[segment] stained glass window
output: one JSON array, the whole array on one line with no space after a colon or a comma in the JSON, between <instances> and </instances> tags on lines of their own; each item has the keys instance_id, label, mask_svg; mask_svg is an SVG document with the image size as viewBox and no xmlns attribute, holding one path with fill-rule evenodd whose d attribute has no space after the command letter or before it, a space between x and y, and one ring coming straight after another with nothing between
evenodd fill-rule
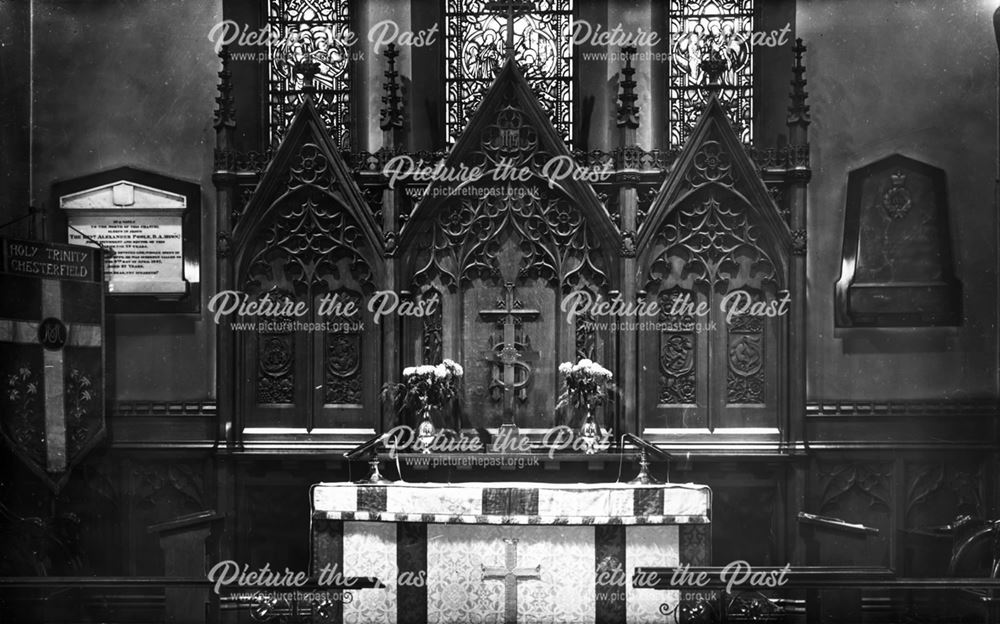
<instances>
[{"instance_id":1,"label":"stained glass window","mask_svg":"<svg viewBox=\"0 0 1000 624\"><path fill-rule=\"evenodd\" d=\"M335 142L346 147L350 141L348 125L350 84L349 62L351 38L355 36L350 30L348 0L267 0L270 43L268 66L268 85L269 101L268 114L269 136L273 147L279 142L303 99L304 83L302 74L296 70L297 64L308 62L316 64L317 71L312 81L314 89L314 101Z\"/></svg>"},{"instance_id":2,"label":"stained glass window","mask_svg":"<svg viewBox=\"0 0 1000 624\"><path fill-rule=\"evenodd\" d=\"M573 65L571 35L573 0L537 0L533 2L512 2L508 0L446 0L445 19L446 122L448 141L454 141L465 127L504 62L508 20L506 6L509 2L520 8L513 18L513 40L516 58L522 71L561 136L569 143L572 139L572 119Z\"/></svg>"},{"instance_id":3,"label":"stained glass window","mask_svg":"<svg viewBox=\"0 0 1000 624\"><path fill-rule=\"evenodd\" d=\"M753 63L751 42L754 24L753 0L670 0L668 17L671 49L669 68L669 133L671 146L680 147L688 137L694 124L704 109L708 93L703 87L709 82L701 62L710 59L725 61L725 67L720 80L719 98L746 144L752 141L753 95Z\"/></svg>"}]
</instances>

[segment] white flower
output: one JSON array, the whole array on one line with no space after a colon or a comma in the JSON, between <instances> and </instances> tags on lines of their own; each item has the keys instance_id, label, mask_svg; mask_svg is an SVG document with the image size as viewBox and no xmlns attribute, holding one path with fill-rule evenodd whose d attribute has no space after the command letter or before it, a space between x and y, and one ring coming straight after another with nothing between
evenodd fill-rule
<instances>
[{"instance_id":1,"label":"white flower","mask_svg":"<svg viewBox=\"0 0 1000 624\"><path fill-rule=\"evenodd\" d=\"M403 369L403 376L405 377L409 377L415 374L416 372L416 368L412 366Z\"/></svg>"},{"instance_id":2,"label":"white flower","mask_svg":"<svg viewBox=\"0 0 1000 624\"><path fill-rule=\"evenodd\" d=\"M584 358L579 361L578 364L581 368L587 369L594 365L594 363L591 359Z\"/></svg>"},{"instance_id":3,"label":"white flower","mask_svg":"<svg viewBox=\"0 0 1000 624\"><path fill-rule=\"evenodd\" d=\"M564 362L560 364L558 369L561 374L566 375L570 373L573 369L573 364L570 362Z\"/></svg>"},{"instance_id":4,"label":"white flower","mask_svg":"<svg viewBox=\"0 0 1000 624\"><path fill-rule=\"evenodd\" d=\"M435 366L431 365L422 365L416 368L416 374L429 376L434 374Z\"/></svg>"},{"instance_id":5,"label":"white flower","mask_svg":"<svg viewBox=\"0 0 1000 624\"><path fill-rule=\"evenodd\" d=\"M448 376L449 372L447 367L443 364L438 364L434 369L434 375L439 378L444 378Z\"/></svg>"},{"instance_id":6,"label":"white flower","mask_svg":"<svg viewBox=\"0 0 1000 624\"><path fill-rule=\"evenodd\" d=\"M463 367L453 360L445 358L442 363L453 375L458 376L462 376L464 373Z\"/></svg>"}]
</instances>

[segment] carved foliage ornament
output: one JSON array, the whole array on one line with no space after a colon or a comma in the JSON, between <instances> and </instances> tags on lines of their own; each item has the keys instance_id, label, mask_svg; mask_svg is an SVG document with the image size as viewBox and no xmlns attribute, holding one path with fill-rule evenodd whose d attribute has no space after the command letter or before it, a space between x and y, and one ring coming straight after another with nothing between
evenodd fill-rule
<instances>
[{"instance_id":1,"label":"carved foliage ornament","mask_svg":"<svg viewBox=\"0 0 1000 624\"><path fill-rule=\"evenodd\" d=\"M607 281L599 240L587 225L582 213L561 196L552 196L537 184L509 185L504 189L493 187L481 197L464 196L446 205L432 225L428 242L420 251L421 267L416 274L417 280L428 283L439 274L446 283L454 284L478 277L497 280L501 279L501 243L509 233L518 241L522 257L518 274L525 277L538 276L568 291L588 282L602 287Z\"/></svg>"},{"instance_id":2,"label":"carved foliage ornament","mask_svg":"<svg viewBox=\"0 0 1000 624\"><path fill-rule=\"evenodd\" d=\"M246 264L249 286L258 285L264 290L278 289L303 294L324 282L326 277L342 280L347 277L341 273L346 269L356 282L365 287L375 289L373 270L358 251L365 244L362 230L351 215L333 199L318 193L308 193L291 197L274 210L275 216L269 227L262 229L255 244L255 252Z\"/></svg>"},{"instance_id":3,"label":"carved foliage ornament","mask_svg":"<svg viewBox=\"0 0 1000 624\"><path fill-rule=\"evenodd\" d=\"M693 298L692 293L676 288L660 293L658 302L660 310L659 320L661 328L659 339L660 392L658 401L660 405L692 404L696 402L696 379L695 320L692 314L671 314L675 299L682 297Z\"/></svg>"},{"instance_id":4,"label":"carved foliage ornament","mask_svg":"<svg viewBox=\"0 0 1000 624\"><path fill-rule=\"evenodd\" d=\"M690 276L696 285L713 287L724 282L746 282L759 278L762 283L776 281L777 275L775 264L761 246L756 226L750 223L745 207L735 201L719 202L713 192L709 192L704 201L687 202L675 210L674 217L667 221L654 240L661 248L651 264L648 289L672 274L674 284L684 281Z\"/></svg>"},{"instance_id":5,"label":"carved foliage ornament","mask_svg":"<svg viewBox=\"0 0 1000 624\"><path fill-rule=\"evenodd\" d=\"M764 340L764 323L760 316L740 315L733 318L729 326L727 353L727 399L728 403L752 404L764 403L765 383L764 361L765 357ZM753 300L760 301L760 295L750 294Z\"/></svg>"},{"instance_id":6,"label":"carved foliage ornament","mask_svg":"<svg viewBox=\"0 0 1000 624\"><path fill-rule=\"evenodd\" d=\"M328 404L357 404L362 402L362 382L361 378L363 333L358 313L351 317L341 317L338 324L344 329L326 333L324 402ZM340 289L337 293L339 301L351 302L354 311L362 309L363 305L360 294Z\"/></svg>"}]
</instances>

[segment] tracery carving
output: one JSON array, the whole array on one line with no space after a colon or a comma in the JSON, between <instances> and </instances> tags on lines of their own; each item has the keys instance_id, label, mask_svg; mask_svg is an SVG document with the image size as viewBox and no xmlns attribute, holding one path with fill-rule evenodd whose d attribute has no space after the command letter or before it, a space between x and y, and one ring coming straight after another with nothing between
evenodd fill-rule
<instances>
[{"instance_id":1,"label":"tracery carving","mask_svg":"<svg viewBox=\"0 0 1000 624\"><path fill-rule=\"evenodd\" d=\"M892 474L891 465L886 463L845 463L841 464L819 464L819 477L821 492L819 507L820 513L824 513L845 496L854 491L868 499L871 507L881 506L884 510L890 509L891 491L890 483Z\"/></svg>"},{"instance_id":2,"label":"tracery carving","mask_svg":"<svg viewBox=\"0 0 1000 624\"><path fill-rule=\"evenodd\" d=\"M330 198L314 193L308 193L300 201L286 200L281 206L274 209L275 217L269 226L260 230L255 247L256 251L245 264L248 286L266 290L276 287L304 295L324 283L325 278L344 279L347 273L362 286L374 289L374 277L372 269L358 250L364 245L364 237L360 227L348 211Z\"/></svg>"},{"instance_id":3,"label":"tracery carving","mask_svg":"<svg viewBox=\"0 0 1000 624\"><path fill-rule=\"evenodd\" d=\"M735 286L759 279L761 283L774 282L777 278L776 266L762 246L756 225L751 224L745 208L736 201L719 202L711 190L703 202L691 201L677 208L674 218L667 221L653 241L662 247L651 264L650 274L651 282L658 282L672 275L676 283L690 276L697 285L712 287L725 282ZM683 266L678 269L678 260Z\"/></svg>"},{"instance_id":4,"label":"tracery carving","mask_svg":"<svg viewBox=\"0 0 1000 624\"><path fill-rule=\"evenodd\" d=\"M508 185L499 192L488 192L479 197L463 196L444 206L428 234L429 241L419 252L421 267L415 274L417 281L427 283L438 274L446 284L452 285L478 278L500 280L502 241L510 234L518 241L522 257L518 277L539 277L568 291L587 283L600 287L606 284L607 280L600 240L589 227L582 212L575 208L563 197L550 195L538 183L520 186ZM489 191L499 190L494 186Z\"/></svg>"},{"instance_id":5,"label":"tracery carving","mask_svg":"<svg viewBox=\"0 0 1000 624\"><path fill-rule=\"evenodd\" d=\"M733 169L733 162L730 154L726 152L718 141L708 140L703 143L693 159L692 166L686 173L686 180L694 189L709 183L716 183L730 187L734 185L736 180L736 173Z\"/></svg>"},{"instance_id":6,"label":"tracery carving","mask_svg":"<svg viewBox=\"0 0 1000 624\"><path fill-rule=\"evenodd\" d=\"M313 143L304 143L289 168L289 177L288 188L293 189L303 185L311 185L328 191L333 183L332 171L329 161L319 146Z\"/></svg>"}]
</instances>

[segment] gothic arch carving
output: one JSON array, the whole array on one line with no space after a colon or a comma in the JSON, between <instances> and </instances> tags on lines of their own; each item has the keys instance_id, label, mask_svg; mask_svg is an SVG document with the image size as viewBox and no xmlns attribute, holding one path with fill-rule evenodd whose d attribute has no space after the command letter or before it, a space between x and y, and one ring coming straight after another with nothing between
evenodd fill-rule
<instances>
[{"instance_id":1,"label":"gothic arch carving","mask_svg":"<svg viewBox=\"0 0 1000 624\"><path fill-rule=\"evenodd\" d=\"M640 409L644 430L680 428L755 428L777 432L787 405L787 319L782 315L756 316L749 314L750 308L779 310L787 296L792 237L750 157L746 153L717 100L713 97L654 201L638 235L637 286L660 305L658 337L640 343ZM729 311L742 305L742 313L731 315Z\"/></svg>"},{"instance_id":2,"label":"gothic arch carving","mask_svg":"<svg viewBox=\"0 0 1000 624\"><path fill-rule=\"evenodd\" d=\"M313 429L345 432L328 434L348 438L371 428L381 374L379 359L382 337L365 306L365 296L382 287L385 274L382 243L372 213L309 98L305 100L232 233L234 288L253 298L287 299L304 306L305 315L284 318L256 317L254 327L235 332L235 369L243 381L236 384L238 425L245 444L278 428L314 437ZM322 310L322 301L340 303Z\"/></svg>"}]
</instances>

